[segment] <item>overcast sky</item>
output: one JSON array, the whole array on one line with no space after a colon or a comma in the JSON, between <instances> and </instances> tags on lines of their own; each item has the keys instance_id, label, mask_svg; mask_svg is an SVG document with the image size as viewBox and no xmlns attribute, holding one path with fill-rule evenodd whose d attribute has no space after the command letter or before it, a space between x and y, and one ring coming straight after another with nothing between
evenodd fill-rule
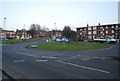
<instances>
[{"instance_id":1,"label":"overcast sky","mask_svg":"<svg viewBox=\"0 0 120 81\"><path fill-rule=\"evenodd\" d=\"M68 2L69 1L63 2L57 2L51 1L53 2L49 2L45 1L47 2L0 2L0 13L1 11L0 15L3 15L1 16L0 17L0 27L1 27L5 26L3 24L4 18L7 18L6 21L5 29L14 30L18 29L22 29L24 26L25 24L25 29L29 29L30 25L34 23L35 24L39 24L41 27L44 26L48 27L50 30L53 29L54 29L54 23L56 23L56 28L62 30L65 25L69 25L74 31L76 28L77 27L81 27L86 26L87 22L90 25L98 25L98 23L105 24L117 23L118 21L118 2L80 2L76 1Z\"/></svg>"}]
</instances>

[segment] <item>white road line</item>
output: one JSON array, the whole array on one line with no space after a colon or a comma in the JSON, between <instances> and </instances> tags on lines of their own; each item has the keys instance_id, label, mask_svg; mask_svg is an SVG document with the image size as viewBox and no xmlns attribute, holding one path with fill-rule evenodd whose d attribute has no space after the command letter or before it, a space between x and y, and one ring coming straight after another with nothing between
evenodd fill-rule
<instances>
[{"instance_id":1,"label":"white road line","mask_svg":"<svg viewBox=\"0 0 120 81\"><path fill-rule=\"evenodd\" d=\"M19 52L15 52L15 53L28 56L35 57L39 57L32 54L25 53Z\"/></svg>"},{"instance_id":2,"label":"white road line","mask_svg":"<svg viewBox=\"0 0 120 81\"><path fill-rule=\"evenodd\" d=\"M15 60L12 62L24 62L26 60Z\"/></svg>"},{"instance_id":3,"label":"white road line","mask_svg":"<svg viewBox=\"0 0 120 81\"><path fill-rule=\"evenodd\" d=\"M83 60L91 60L89 59L80 59Z\"/></svg>"},{"instance_id":4,"label":"white road line","mask_svg":"<svg viewBox=\"0 0 120 81\"><path fill-rule=\"evenodd\" d=\"M58 62L70 65L82 68L92 70L101 72L106 73L110 73L110 72L98 69L93 68L80 65L78 65L71 63L59 61L55 61Z\"/></svg>"},{"instance_id":5,"label":"white road line","mask_svg":"<svg viewBox=\"0 0 120 81\"><path fill-rule=\"evenodd\" d=\"M15 53L28 56L34 57L38 57L47 58L53 58L53 59L58 57L48 56L40 56L31 54L19 52L15 52Z\"/></svg>"},{"instance_id":6,"label":"white road line","mask_svg":"<svg viewBox=\"0 0 120 81\"><path fill-rule=\"evenodd\" d=\"M41 62L47 62L49 60L36 60L34 61Z\"/></svg>"},{"instance_id":7,"label":"white road line","mask_svg":"<svg viewBox=\"0 0 120 81\"><path fill-rule=\"evenodd\" d=\"M100 58L104 60L105 59L107 58Z\"/></svg>"}]
</instances>

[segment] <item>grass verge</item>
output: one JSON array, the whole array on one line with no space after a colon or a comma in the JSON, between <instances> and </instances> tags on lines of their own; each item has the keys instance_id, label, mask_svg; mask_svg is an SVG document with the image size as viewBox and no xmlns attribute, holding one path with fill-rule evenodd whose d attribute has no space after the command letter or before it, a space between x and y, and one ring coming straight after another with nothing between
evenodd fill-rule
<instances>
[{"instance_id":1,"label":"grass verge","mask_svg":"<svg viewBox=\"0 0 120 81\"><path fill-rule=\"evenodd\" d=\"M21 39L14 39L4 40L0 41L0 43L5 44L9 44L22 43L35 41L38 41L38 38L33 38L35 39L26 39L26 41L22 41Z\"/></svg>"},{"instance_id":2,"label":"grass verge","mask_svg":"<svg viewBox=\"0 0 120 81\"><path fill-rule=\"evenodd\" d=\"M89 50L95 50L109 48L111 47L111 45L107 45L98 43L94 43L84 42L69 42L71 43L63 42L51 42L47 43L37 44L37 47L36 48L32 48L31 45L27 46L27 48L37 49L40 50L44 50L57 51L76 51Z\"/></svg>"}]
</instances>

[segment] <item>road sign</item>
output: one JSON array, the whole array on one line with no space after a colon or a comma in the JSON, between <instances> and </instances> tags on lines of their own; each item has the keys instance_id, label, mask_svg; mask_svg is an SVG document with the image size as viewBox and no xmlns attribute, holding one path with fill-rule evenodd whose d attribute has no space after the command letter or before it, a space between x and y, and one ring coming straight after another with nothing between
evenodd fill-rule
<instances>
[{"instance_id":1,"label":"road sign","mask_svg":"<svg viewBox=\"0 0 120 81\"><path fill-rule=\"evenodd\" d=\"M37 44L31 44L31 47L37 47Z\"/></svg>"}]
</instances>

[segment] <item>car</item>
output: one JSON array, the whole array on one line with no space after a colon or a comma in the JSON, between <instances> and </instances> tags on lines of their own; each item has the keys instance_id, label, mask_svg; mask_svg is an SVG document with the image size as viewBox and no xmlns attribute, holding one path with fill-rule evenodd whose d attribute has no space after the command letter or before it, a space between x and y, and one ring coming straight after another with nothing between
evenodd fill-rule
<instances>
[{"instance_id":1,"label":"car","mask_svg":"<svg viewBox=\"0 0 120 81\"><path fill-rule=\"evenodd\" d=\"M93 40L96 42L103 42L101 43L105 42L109 43L113 43L113 44L117 42L118 41L111 36L105 36L107 37L96 39Z\"/></svg>"},{"instance_id":2,"label":"car","mask_svg":"<svg viewBox=\"0 0 120 81\"><path fill-rule=\"evenodd\" d=\"M68 42L68 38L62 38L63 43L64 42Z\"/></svg>"},{"instance_id":3,"label":"car","mask_svg":"<svg viewBox=\"0 0 120 81\"><path fill-rule=\"evenodd\" d=\"M58 42L62 42L62 39L57 38L56 41Z\"/></svg>"}]
</instances>

